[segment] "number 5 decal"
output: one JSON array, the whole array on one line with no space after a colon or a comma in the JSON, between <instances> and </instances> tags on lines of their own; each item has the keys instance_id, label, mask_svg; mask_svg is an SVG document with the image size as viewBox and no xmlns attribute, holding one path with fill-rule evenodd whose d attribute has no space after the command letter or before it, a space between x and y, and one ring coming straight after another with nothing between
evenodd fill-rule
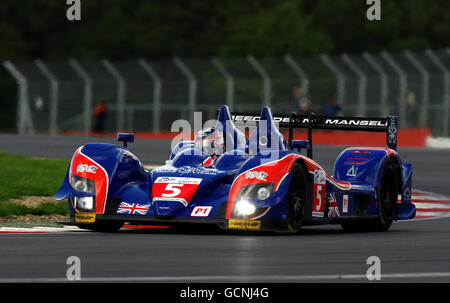
<instances>
[{"instance_id":1,"label":"number 5 decal","mask_svg":"<svg viewBox=\"0 0 450 303\"><path fill-rule=\"evenodd\" d=\"M171 201L178 201L187 206L191 199L194 195L196 191L202 180L201 178L170 177L158 177L154 182L152 188L152 201L162 200Z\"/></svg>"},{"instance_id":2,"label":"number 5 decal","mask_svg":"<svg viewBox=\"0 0 450 303\"><path fill-rule=\"evenodd\" d=\"M313 200L313 204L312 215L315 217L323 217L324 215L325 202L326 180L326 175L324 171L322 170L316 170L314 173Z\"/></svg>"},{"instance_id":3,"label":"number 5 decal","mask_svg":"<svg viewBox=\"0 0 450 303\"><path fill-rule=\"evenodd\" d=\"M322 196L321 192L322 188L322 185L317 185L316 194L316 208L315 210L319 212L320 211L321 211L322 200Z\"/></svg>"},{"instance_id":4,"label":"number 5 decal","mask_svg":"<svg viewBox=\"0 0 450 303\"><path fill-rule=\"evenodd\" d=\"M184 184L175 184L169 183L165 188L163 193L160 195L163 197L176 197L181 193L181 189L178 187L183 187ZM165 193L168 191L170 191L170 193Z\"/></svg>"}]
</instances>

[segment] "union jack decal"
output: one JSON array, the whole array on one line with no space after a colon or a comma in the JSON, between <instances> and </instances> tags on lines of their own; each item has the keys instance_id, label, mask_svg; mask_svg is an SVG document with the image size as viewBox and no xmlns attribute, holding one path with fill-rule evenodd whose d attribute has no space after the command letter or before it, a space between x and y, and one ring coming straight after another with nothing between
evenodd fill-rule
<instances>
[{"instance_id":1,"label":"union jack decal","mask_svg":"<svg viewBox=\"0 0 450 303\"><path fill-rule=\"evenodd\" d=\"M121 202L117 210L117 214L126 214L135 215L133 214L145 215L147 214L150 206L150 204L143 204L133 203Z\"/></svg>"},{"instance_id":2,"label":"union jack decal","mask_svg":"<svg viewBox=\"0 0 450 303\"><path fill-rule=\"evenodd\" d=\"M329 208L328 217L339 217L340 215L339 209L336 200L334 192L331 196L330 194L329 203Z\"/></svg>"}]
</instances>

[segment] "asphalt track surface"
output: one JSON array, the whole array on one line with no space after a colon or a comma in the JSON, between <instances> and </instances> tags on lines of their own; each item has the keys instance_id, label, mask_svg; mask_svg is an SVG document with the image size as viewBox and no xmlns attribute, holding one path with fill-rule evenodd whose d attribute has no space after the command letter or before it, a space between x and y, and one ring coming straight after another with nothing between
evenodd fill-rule
<instances>
[{"instance_id":1,"label":"asphalt track surface","mask_svg":"<svg viewBox=\"0 0 450 303\"><path fill-rule=\"evenodd\" d=\"M140 231L124 230L114 234L87 232L69 232L34 234L0 234L0 282L66 281L66 259L70 256L78 256L81 261L81 273L83 281L118 282L338 282L367 282L366 272L370 265L366 264L368 256L378 256L381 262L381 282L450 282L450 218L395 222L389 232L381 233L344 233L339 226L306 227L299 235L259 234L240 234L210 231L200 232L186 232L171 230L144 230ZM413 163L413 188L450 196L450 150L399 149L404 161ZM36 157L70 158L77 147L87 142L113 142L113 138L88 138L80 136L61 137L41 136L20 136L0 134L0 151L14 152ZM160 164L168 157L170 141L137 139L129 148L145 163ZM332 147L316 146L314 159L331 173L335 159L343 147Z\"/></svg>"}]
</instances>

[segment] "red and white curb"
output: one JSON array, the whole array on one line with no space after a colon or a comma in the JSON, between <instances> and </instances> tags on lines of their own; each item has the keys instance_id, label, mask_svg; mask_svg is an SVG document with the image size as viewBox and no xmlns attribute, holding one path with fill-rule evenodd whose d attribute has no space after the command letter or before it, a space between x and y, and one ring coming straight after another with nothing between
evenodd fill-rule
<instances>
[{"instance_id":1,"label":"red and white curb","mask_svg":"<svg viewBox=\"0 0 450 303\"><path fill-rule=\"evenodd\" d=\"M414 219L429 219L445 217L450 217L450 197L424 191L418 190L413 190L412 195L412 202L416 207L416 215Z\"/></svg>"}]
</instances>

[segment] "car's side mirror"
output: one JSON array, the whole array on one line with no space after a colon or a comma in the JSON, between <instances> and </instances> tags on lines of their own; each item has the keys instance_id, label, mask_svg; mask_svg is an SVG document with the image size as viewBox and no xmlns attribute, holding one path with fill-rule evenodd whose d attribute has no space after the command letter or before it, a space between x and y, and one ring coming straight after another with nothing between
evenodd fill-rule
<instances>
[{"instance_id":1,"label":"car's side mirror","mask_svg":"<svg viewBox=\"0 0 450 303\"><path fill-rule=\"evenodd\" d=\"M130 142L134 142L134 137L136 136L132 133L118 133L117 136L117 141L121 142L122 140L124 148L127 148L127 143Z\"/></svg>"}]
</instances>

